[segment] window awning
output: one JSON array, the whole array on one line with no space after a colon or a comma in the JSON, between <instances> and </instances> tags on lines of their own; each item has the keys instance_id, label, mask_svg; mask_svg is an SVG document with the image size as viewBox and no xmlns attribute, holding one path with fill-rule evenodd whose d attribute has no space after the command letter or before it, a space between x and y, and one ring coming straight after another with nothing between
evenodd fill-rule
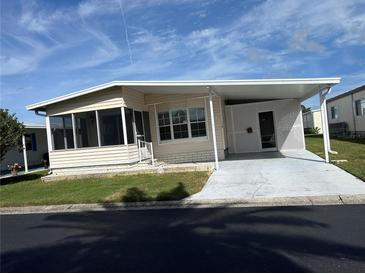
<instances>
[{"instance_id":1,"label":"window awning","mask_svg":"<svg viewBox=\"0 0 365 274\"><path fill-rule=\"evenodd\" d=\"M304 100L314 95L324 88L328 88L340 83L340 78L306 78L302 79L272 79L250 80L228 80L174 81L115 81L74 92L69 94L26 106L26 110L35 110L42 111L49 105L68 100L81 96L102 90L114 87L128 87L133 88L147 94L155 93L178 94L201 94L208 93L210 89L216 95L223 96L227 99L233 100L236 99L251 99L255 100L266 99L297 99Z\"/></svg>"}]
</instances>

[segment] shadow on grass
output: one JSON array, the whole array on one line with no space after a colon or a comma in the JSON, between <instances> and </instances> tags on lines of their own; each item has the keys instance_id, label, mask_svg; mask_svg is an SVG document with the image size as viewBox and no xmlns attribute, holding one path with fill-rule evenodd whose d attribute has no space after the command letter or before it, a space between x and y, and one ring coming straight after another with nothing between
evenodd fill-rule
<instances>
[{"instance_id":1,"label":"shadow on grass","mask_svg":"<svg viewBox=\"0 0 365 274\"><path fill-rule=\"evenodd\" d=\"M147 195L143 190L141 190L137 187L133 187L128 189L127 188L126 194L122 196L121 201L124 202L137 202L150 201L153 199Z\"/></svg>"},{"instance_id":2,"label":"shadow on grass","mask_svg":"<svg viewBox=\"0 0 365 274\"><path fill-rule=\"evenodd\" d=\"M171 190L162 192L157 195L156 200L159 201L179 200L180 200L189 196L189 194L186 190L184 185L180 182L179 182L177 186L172 189Z\"/></svg>"},{"instance_id":3,"label":"shadow on grass","mask_svg":"<svg viewBox=\"0 0 365 274\"><path fill-rule=\"evenodd\" d=\"M44 171L37 173L27 174L11 177L5 178L0 180L0 185L4 185L11 184L19 183L27 181L37 180L46 175L46 171Z\"/></svg>"},{"instance_id":4,"label":"shadow on grass","mask_svg":"<svg viewBox=\"0 0 365 274\"><path fill-rule=\"evenodd\" d=\"M163 191L157 194L156 198L147 195L147 193L137 187L134 187L127 189L126 194L122 196L121 201L124 202L135 202L152 201L156 200L159 201L163 201L180 200L189 196L190 194L187 192L183 183L179 182L177 186L167 191Z\"/></svg>"}]
</instances>

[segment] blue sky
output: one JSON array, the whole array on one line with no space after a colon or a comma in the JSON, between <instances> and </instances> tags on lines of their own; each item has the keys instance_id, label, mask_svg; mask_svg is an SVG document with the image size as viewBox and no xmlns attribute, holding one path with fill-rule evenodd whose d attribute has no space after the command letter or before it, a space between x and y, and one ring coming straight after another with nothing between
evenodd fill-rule
<instances>
[{"instance_id":1,"label":"blue sky","mask_svg":"<svg viewBox=\"0 0 365 274\"><path fill-rule=\"evenodd\" d=\"M333 89L332 96L365 83L365 1L345 0L316 1L300 0L265 1L159 0L104 0L62 1L2 0L1 5L1 84L1 107L8 108L24 121L41 121L34 113L25 111L25 105L43 100L113 80L240 79L322 77L342 76L342 83ZM318 98L312 98L306 102L308 106L318 107Z\"/></svg>"}]
</instances>

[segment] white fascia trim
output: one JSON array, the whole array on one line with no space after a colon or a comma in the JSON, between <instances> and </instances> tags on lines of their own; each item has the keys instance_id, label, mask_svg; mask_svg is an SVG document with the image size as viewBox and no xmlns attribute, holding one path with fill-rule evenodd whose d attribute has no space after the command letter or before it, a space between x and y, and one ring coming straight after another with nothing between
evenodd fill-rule
<instances>
[{"instance_id":1,"label":"white fascia trim","mask_svg":"<svg viewBox=\"0 0 365 274\"><path fill-rule=\"evenodd\" d=\"M25 125L23 126L27 129L46 129L46 126L45 125L43 126L44 125L40 126L42 125L38 126L29 126Z\"/></svg>"},{"instance_id":2,"label":"white fascia trim","mask_svg":"<svg viewBox=\"0 0 365 274\"><path fill-rule=\"evenodd\" d=\"M74 92L68 94L44 101L26 106L26 110L32 110L52 104L73 98L84 95L104 89L116 86L132 86L136 87L141 86L205 86L213 85L216 86L231 86L240 85L244 86L249 85L281 85L304 84L312 84L329 85L331 86L340 83L341 78L337 77L335 78L313 78L291 79L276 79L242 80L208 80L176 81L114 81L89 88Z\"/></svg>"}]
</instances>

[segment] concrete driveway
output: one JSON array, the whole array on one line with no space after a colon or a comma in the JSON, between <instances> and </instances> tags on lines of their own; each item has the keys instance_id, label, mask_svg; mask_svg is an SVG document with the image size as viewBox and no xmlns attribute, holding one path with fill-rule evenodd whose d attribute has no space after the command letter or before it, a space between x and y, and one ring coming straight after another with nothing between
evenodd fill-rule
<instances>
[{"instance_id":1,"label":"concrete driveway","mask_svg":"<svg viewBox=\"0 0 365 274\"><path fill-rule=\"evenodd\" d=\"M285 197L308 196L365 194L365 182L364 182L332 164L326 164L323 159L308 151L304 150L299 151L255 153L230 156L227 160L220 162L220 169L212 174L202 191L190 197L190 199L236 199L262 197Z\"/></svg>"}]
</instances>

